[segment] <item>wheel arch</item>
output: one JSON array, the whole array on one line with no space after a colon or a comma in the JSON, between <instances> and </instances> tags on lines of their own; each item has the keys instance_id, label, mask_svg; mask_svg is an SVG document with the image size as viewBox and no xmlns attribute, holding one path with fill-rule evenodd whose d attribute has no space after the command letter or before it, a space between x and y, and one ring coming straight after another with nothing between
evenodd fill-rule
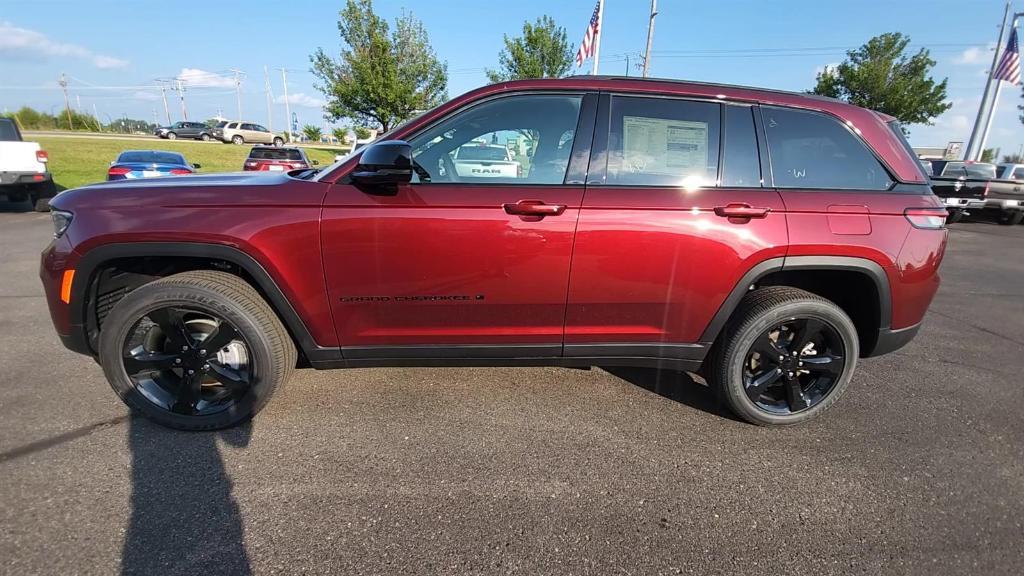
<instances>
[{"instance_id":1,"label":"wheel arch","mask_svg":"<svg viewBox=\"0 0 1024 576\"><path fill-rule=\"evenodd\" d=\"M249 254L233 246L194 242L141 242L105 244L89 250L76 264L76 276L86 281L73 283L71 299L73 324L81 328L88 351L95 355L99 324L95 316L99 295L97 289L103 272L117 267L115 263L127 261L176 262L180 265L170 273L201 269L208 269L232 272L232 265L243 274L238 274L250 283L266 300L286 328L304 357L309 360L334 360L339 354L338 348L325 348L317 345L304 322L269 272Z\"/></svg>"},{"instance_id":2,"label":"wheel arch","mask_svg":"<svg viewBox=\"0 0 1024 576\"><path fill-rule=\"evenodd\" d=\"M804 289L835 302L852 318L858 330L862 356L871 356L877 346L880 334L889 332L892 315L891 287L885 270L876 262L867 258L836 256L787 256L762 261L748 270L728 295L701 336L701 342L709 346L715 342L747 292L753 287L774 285L791 286ZM862 293L870 289L869 295Z\"/></svg>"}]
</instances>

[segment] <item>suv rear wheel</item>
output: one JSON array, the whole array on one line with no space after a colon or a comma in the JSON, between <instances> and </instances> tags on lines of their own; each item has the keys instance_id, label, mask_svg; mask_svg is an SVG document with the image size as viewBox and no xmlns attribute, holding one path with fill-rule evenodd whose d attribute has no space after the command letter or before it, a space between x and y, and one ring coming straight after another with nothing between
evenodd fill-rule
<instances>
[{"instance_id":1,"label":"suv rear wheel","mask_svg":"<svg viewBox=\"0 0 1024 576\"><path fill-rule=\"evenodd\" d=\"M709 383L735 414L749 422L760 425L787 425L803 422L820 414L838 399L847 386L855 368L859 347L856 329L847 314L832 302L805 291L789 287L766 287L747 294L728 325L722 339L717 343L706 370Z\"/></svg>"},{"instance_id":2,"label":"suv rear wheel","mask_svg":"<svg viewBox=\"0 0 1024 576\"><path fill-rule=\"evenodd\" d=\"M99 344L101 365L112 387L127 405L162 425L185 430L209 430L229 427L249 419L264 406L278 386L286 381L296 363L296 349L287 332L271 308L250 285L234 275L211 271L196 271L173 275L139 287L119 301L104 322Z\"/></svg>"},{"instance_id":3,"label":"suv rear wheel","mask_svg":"<svg viewBox=\"0 0 1024 576\"><path fill-rule=\"evenodd\" d=\"M202 133L200 137L201 140L205 142L209 141L211 138L211 136L207 133Z\"/></svg>"},{"instance_id":4,"label":"suv rear wheel","mask_svg":"<svg viewBox=\"0 0 1024 576\"><path fill-rule=\"evenodd\" d=\"M997 223L1004 225L1015 225L1020 223L1024 218L1024 211L1020 210L1006 210L999 213L997 217Z\"/></svg>"}]
</instances>

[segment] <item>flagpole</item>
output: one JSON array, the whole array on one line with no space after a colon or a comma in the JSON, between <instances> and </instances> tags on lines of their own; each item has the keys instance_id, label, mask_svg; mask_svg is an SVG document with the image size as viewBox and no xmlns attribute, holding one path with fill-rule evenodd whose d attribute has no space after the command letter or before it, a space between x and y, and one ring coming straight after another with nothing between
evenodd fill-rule
<instances>
[{"instance_id":1,"label":"flagpole","mask_svg":"<svg viewBox=\"0 0 1024 576\"><path fill-rule=\"evenodd\" d=\"M1009 17L1011 9L1011 0L1008 0L1006 6L1000 30L999 38L994 53L993 60L986 83L985 88L976 119L968 144L964 160L979 160L981 152L978 148L977 143L979 136L979 130L983 129L985 114L987 110L988 100L995 71L999 61L1000 51L1002 49L1003 37Z\"/></svg>"},{"instance_id":2,"label":"flagpole","mask_svg":"<svg viewBox=\"0 0 1024 576\"><path fill-rule=\"evenodd\" d=\"M599 69L599 57L601 40L604 32L603 25L603 16L604 0L599 0L598 19L598 29L595 41L593 60L592 74L597 76Z\"/></svg>"},{"instance_id":3,"label":"flagpole","mask_svg":"<svg viewBox=\"0 0 1024 576\"><path fill-rule=\"evenodd\" d=\"M1003 82L1002 80L996 80L995 94L985 122L983 131L980 138L978 160L985 150L985 145L989 136L992 122L997 108ZM1015 14L1011 26L1011 31L1017 28L1019 14ZM1005 46L1002 50L1005 52ZM1000 51L997 48L997 53Z\"/></svg>"}]
</instances>

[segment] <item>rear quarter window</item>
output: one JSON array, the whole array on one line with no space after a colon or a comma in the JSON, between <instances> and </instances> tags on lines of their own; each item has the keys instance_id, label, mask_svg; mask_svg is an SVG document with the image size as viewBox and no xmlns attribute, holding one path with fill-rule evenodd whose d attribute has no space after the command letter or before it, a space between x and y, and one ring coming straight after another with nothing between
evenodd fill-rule
<instances>
[{"instance_id":1,"label":"rear quarter window","mask_svg":"<svg viewBox=\"0 0 1024 576\"><path fill-rule=\"evenodd\" d=\"M774 185L779 188L859 190L887 190L893 182L889 174L864 143L836 119L816 112L775 107L762 106L765 131L771 159Z\"/></svg>"},{"instance_id":2,"label":"rear quarter window","mask_svg":"<svg viewBox=\"0 0 1024 576\"><path fill-rule=\"evenodd\" d=\"M8 119L0 118L0 141L21 141L21 138L16 126L12 120Z\"/></svg>"}]
</instances>

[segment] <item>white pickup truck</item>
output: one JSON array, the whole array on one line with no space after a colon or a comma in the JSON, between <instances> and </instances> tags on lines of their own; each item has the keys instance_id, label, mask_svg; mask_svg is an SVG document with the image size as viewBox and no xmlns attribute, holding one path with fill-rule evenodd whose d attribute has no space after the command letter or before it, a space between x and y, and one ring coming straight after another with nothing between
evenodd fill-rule
<instances>
[{"instance_id":1,"label":"white pickup truck","mask_svg":"<svg viewBox=\"0 0 1024 576\"><path fill-rule=\"evenodd\" d=\"M28 199L36 211L44 212L49 210L49 200L57 193L51 175L47 169L48 156L38 143L24 141L16 123L8 118L0 118L0 196L5 196L8 201L20 202Z\"/></svg>"},{"instance_id":2,"label":"white pickup truck","mask_svg":"<svg viewBox=\"0 0 1024 576\"><path fill-rule=\"evenodd\" d=\"M507 178L514 179L522 177L522 171L521 164L513 159L510 151L505 146L474 143L462 145L456 150L454 158L454 168L458 177L467 178Z\"/></svg>"}]
</instances>

